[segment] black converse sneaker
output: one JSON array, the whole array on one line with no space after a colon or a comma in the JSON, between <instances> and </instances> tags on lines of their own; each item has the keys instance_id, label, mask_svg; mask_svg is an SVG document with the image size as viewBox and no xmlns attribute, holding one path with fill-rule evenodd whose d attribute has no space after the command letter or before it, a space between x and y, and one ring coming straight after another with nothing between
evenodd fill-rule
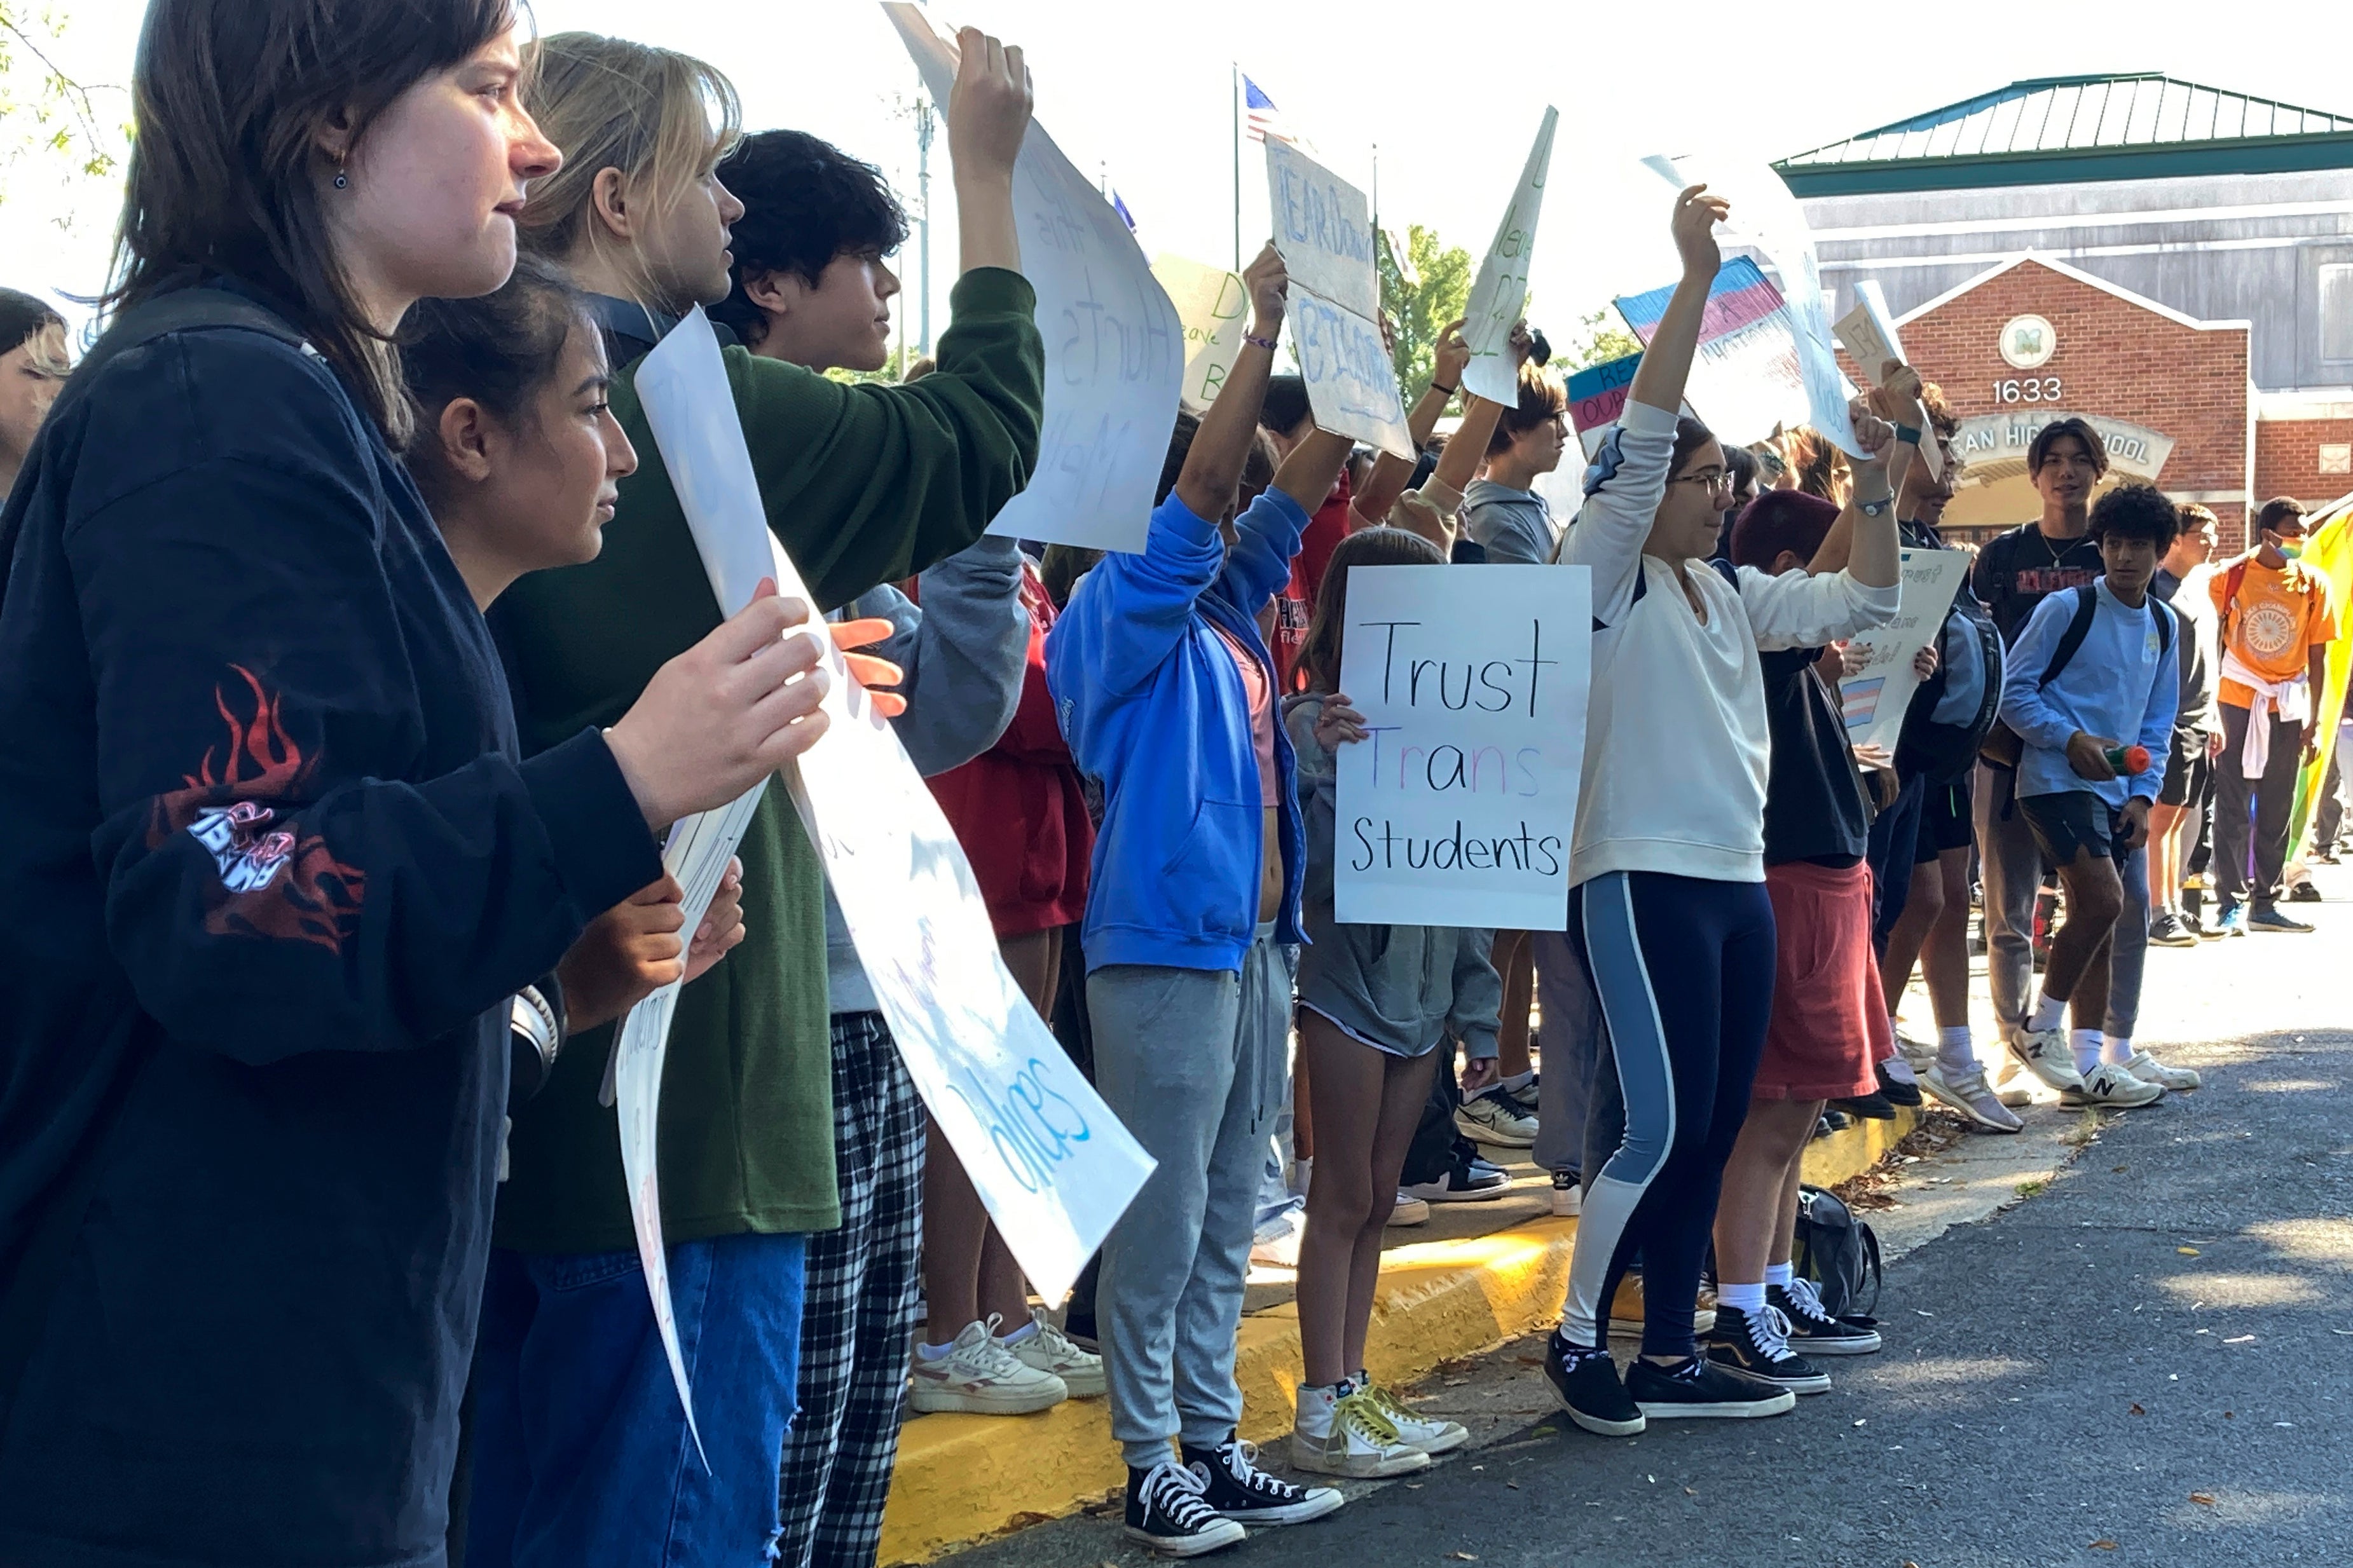
<instances>
[{"instance_id":1,"label":"black converse sneaker","mask_svg":"<svg viewBox=\"0 0 2353 1568\"><path fill-rule=\"evenodd\" d=\"M1577 1426L1600 1436L1624 1436L1641 1434L1645 1428L1644 1415L1629 1394L1609 1351L1574 1346L1556 1331L1548 1337L1544 1368L1557 1402Z\"/></svg>"},{"instance_id":2,"label":"black converse sneaker","mask_svg":"<svg viewBox=\"0 0 2353 1568\"><path fill-rule=\"evenodd\" d=\"M1305 1488L1283 1481L1255 1468L1256 1446L1231 1436L1213 1447L1180 1444L1184 1463L1203 1484L1203 1500L1209 1510L1229 1521L1256 1526L1297 1524L1324 1517L1343 1507L1345 1499L1337 1489L1327 1487Z\"/></svg>"},{"instance_id":3,"label":"black converse sneaker","mask_svg":"<svg viewBox=\"0 0 2353 1568\"><path fill-rule=\"evenodd\" d=\"M1812 1281L1799 1276L1788 1286L1767 1285L1767 1304L1784 1314L1788 1325L1788 1339L1790 1349L1807 1356L1876 1353L1883 1342L1872 1320L1857 1317L1842 1318L1831 1315L1823 1307Z\"/></svg>"},{"instance_id":4,"label":"black converse sneaker","mask_svg":"<svg viewBox=\"0 0 2353 1568\"><path fill-rule=\"evenodd\" d=\"M1240 1542L1247 1537L1243 1526L1213 1511L1204 1498L1205 1483L1197 1472L1170 1458L1144 1470L1129 1467L1124 1534L1164 1556L1190 1558Z\"/></svg>"},{"instance_id":5,"label":"black converse sneaker","mask_svg":"<svg viewBox=\"0 0 2353 1568\"><path fill-rule=\"evenodd\" d=\"M1797 1395L1790 1390L1705 1357L1695 1357L1670 1368L1639 1358L1627 1371L1627 1391L1646 1418L1713 1417L1739 1418L1778 1415L1792 1408Z\"/></svg>"},{"instance_id":6,"label":"black converse sneaker","mask_svg":"<svg viewBox=\"0 0 2353 1568\"><path fill-rule=\"evenodd\" d=\"M1791 1351L1788 1339L1789 1321L1780 1310L1768 1305L1754 1313L1722 1303L1708 1351L1709 1359L1802 1394L1825 1394L1832 1386L1828 1375Z\"/></svg>"}]
</instances>

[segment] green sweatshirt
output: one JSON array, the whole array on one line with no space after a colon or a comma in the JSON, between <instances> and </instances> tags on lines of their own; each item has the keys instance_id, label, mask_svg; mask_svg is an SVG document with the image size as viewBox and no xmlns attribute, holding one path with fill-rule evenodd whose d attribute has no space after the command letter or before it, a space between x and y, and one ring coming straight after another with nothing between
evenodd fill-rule
<instances>
[{"instance_id":1,"label":"green sweatshirt","mask_svg":"<svg viewBox=\"0 0 2353 1568\"><path fill-rule=\"evenodd\" d=\"M934 374L913 384L847 384L730 346L723 356L770 524L825 610L968 546L1026 481L1038 454L1044 363L1030 285L1016 272L976 268L956 284ZM839 1223L833 1144L823 870L782 784L772 783L742 844L745 942L679 998L666 1062L658 1132L665 1240L831 1229ZM612 405L639 455L595 563L525 576L501 597L493 613L529 751L619 719L661 664L702 638L722 617L634 388L634 362L622 370ZM633 1247L615 1111L597 1103L613 1036L610 1026L574 1037L542 1092L514 1113L511 1177L499 1194L495 1243L533 1251L609 1251Z\"/></svg>"}]
</instances>

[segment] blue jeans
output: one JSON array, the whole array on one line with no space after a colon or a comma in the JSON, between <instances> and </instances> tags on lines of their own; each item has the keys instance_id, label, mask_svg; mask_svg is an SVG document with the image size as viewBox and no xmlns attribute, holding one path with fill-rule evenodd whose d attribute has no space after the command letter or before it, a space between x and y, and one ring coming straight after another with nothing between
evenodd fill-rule
<instances>
[{"instance_id":1,"label":"blue jeans","mask_svg":"<svg viewBox=\"0 0 2353 1568\"><path fill-rule=\"evenodd\" d=\"M670 1247L668 1262L677 1328L709 1470L697 1454L654 1322L643 1272L636 1253L559 1254L491 1253L473 1372L472 1491L467 1552L469 1568L748 1568L771 1562L778 1530L778 1477L785 1435L795 1409L806 1237L797 1235L739 1235Z\"/></svg>"}]
</instances>

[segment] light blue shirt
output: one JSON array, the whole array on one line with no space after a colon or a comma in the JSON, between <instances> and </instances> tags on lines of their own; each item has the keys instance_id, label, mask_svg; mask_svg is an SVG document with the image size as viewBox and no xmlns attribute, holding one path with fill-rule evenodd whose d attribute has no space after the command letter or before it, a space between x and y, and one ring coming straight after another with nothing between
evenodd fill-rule
<instances>
[{"instance_id":1,"label":"light blue shirt","mask_svg":"<svg viewBox=\"0 0 2353 1568\"><path fill-rule=\"evenodd\" d=\"M2037 605L2007 657L2000 716L2024 741L2015 792L2020 798L2074 790L2092 794L2118 808L2135 795L2154 801L2162 785L2179 692L2178 658L2181 629L2177 622L2162 638L2155 616L2172 614L2151 594L2138 609L2126 606L2101 579L2089 589L2052 592ZM2078 731L2148 749L2151 762L2147 772L2097 783L2078 777L2063 753L2067 742ZM2095 592L2098 605L2084 641L2055 679L2044 686L2040 680L2078 607L2078 593Z\"/></svg>"}]
</instances>

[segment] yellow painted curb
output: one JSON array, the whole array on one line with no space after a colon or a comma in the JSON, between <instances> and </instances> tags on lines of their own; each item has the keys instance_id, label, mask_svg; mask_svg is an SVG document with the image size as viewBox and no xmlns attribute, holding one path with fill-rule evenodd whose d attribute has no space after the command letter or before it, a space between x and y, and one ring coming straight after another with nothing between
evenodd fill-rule
<instances>
[{"instance_id":1,"label":"yellow painted curb","mask_svg":"<svg viewBox=\"0 0 2353 1568\"><path fill-rule=\"evenodd\" d=\"M1103 1399L1070 1402L1032 1417L928 1415L906 1422L886 1509L880 1561L886 1564L927 1563L962 1543L1070 1513L1124 1485L1124 1471ZM1480 1352L1553 1321L1564 1298L1577 1222L1543 1216L1487 1237L1392 1247L1385 1255L1367 1342L1368 1370L1386 1383L1419 1379L1442 1362ZM1268 1444L1288 1432L1303 1369L1295 1309L1286 1303L1246 1317L1240 1326L1235 1376L1244 1396L1243 1437ZM1810 1143L1804 1161L1805 1180L1822 1186L1841 1183L1876 1164L1916 1123L1919 1112L1904 1108L1894 1121L1867 1121Z\"/></svg>"}]
</instances>

